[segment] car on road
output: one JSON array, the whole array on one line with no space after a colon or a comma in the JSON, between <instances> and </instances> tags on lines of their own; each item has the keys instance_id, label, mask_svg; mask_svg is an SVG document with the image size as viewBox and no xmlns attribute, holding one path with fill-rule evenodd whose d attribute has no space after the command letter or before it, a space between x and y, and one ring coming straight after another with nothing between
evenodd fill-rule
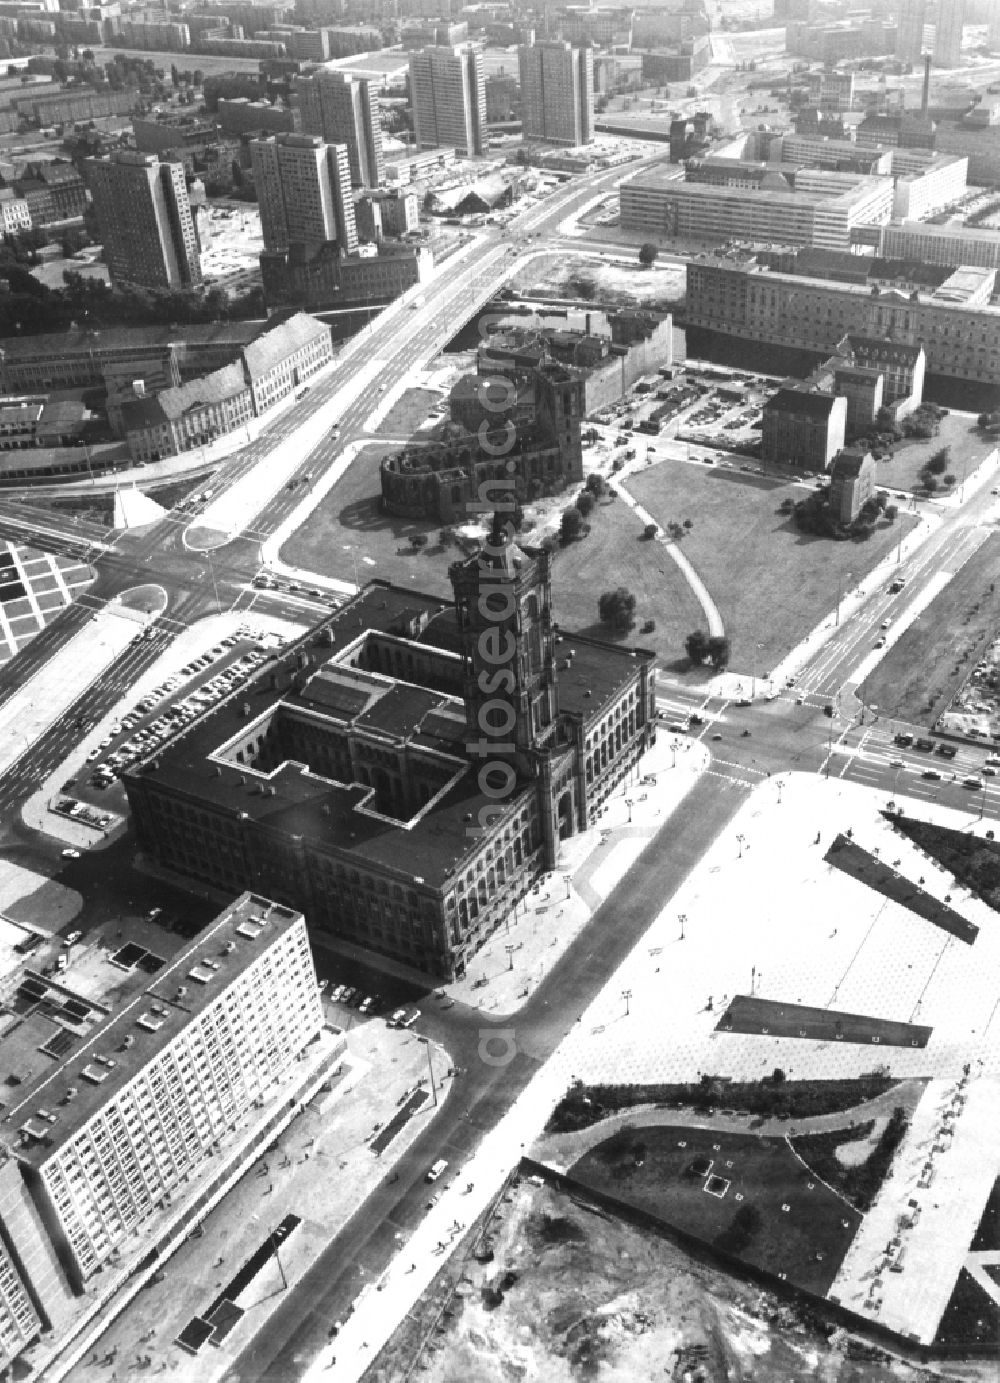
<instances>
[{"instance_id":1,"label":"car on road","mask_svg":"<svg viewBox=\"0 0 1000 1383\"><path fill-rule=\"evenodd\" d=\"M874 647L876 649L880 649L886 646L886 639L883 635L876 640Z\"/></svg>"},{"instance_id":2,"label":"car on road","mask_svg":"<svg viewBox=\"0 0 1000 1383\"><path fill-rule=\"evenodd\" d=\"M69 860L81 858L81 852L75 848L67 847L61 851L61 858Z\"/></svg>"},{"instance_id":3,"label":"car on road","mask_svg":"<svg viewBox=\"0 0 1000 1383\"><path fill-rule=\"evenodd\" d=\"M704 717L697 713L691 713L689 716L689 725L698 726L705 724Z\"/></svg>"},{"instance_id":4,"label":"car on road","mask_svg":"<svg viewBox=\"0 0 1000 1383\"><path fill-rule=\"evenodd\" d=\"M936 781L940 780L942 775L936 769L927 769L923 771L922 776L924 779Z\"/></svg>"},{"instance_id":5,"label":"car on road","mask_svg":"<svg viewBox=\"0 0 1000 1383\"><path fill-rule=\"evenodd\" d=\"M895 744L901 747L908 747L914 743L914 737L911 733L897 733L894 737Z\"/></svg>"},{"instance_id":6,"label":"car on road","mask_svg":"<svg viewBox=\"0 0 1000 1383\"><path fill-rule=\"evenodd\" d=\"M919 737L914 742L914 748L922 752L933 752L934 748L934 742L926 737Z\"/></svg>"},{"instance_id":7,"label":"car on road","mask_svg":"<svg viewBox=\"0 0 1000 1383\"><path fill-rule=\"evenodd\" d=\"M968 775L962 781L964 786L970 789L977 790L982 789L984 785L981 778L975 775Z\"/></svg>"},{"instance_id":8,"label":"car on road","mask_svg":"<svg viewBox=\"0 0 1000 1383\"><path fill-rule=\"evenodd\" d=\"M981 774L986 777L992 777L997 776L997 769L991 766L987 765L981 769Z\"/></svg>"},{"instance_id":9,"label":"car on road","mask_svg":"<svg viewBox=\"0 0 1000 1383\"><path fill-rule=\"evenodd\" d=\"M432 1183L438 1180L447 1168L449 1164L446 1159L438 1159L432 1165L426 1174L426 1181Z\"/></svg>"},{"instance_id":10,"label":"car on road","mask_svg":"<svg viewBox=\"0 0 1000 1383\"><path fill-rule=\"evenodd\" d=\"M337 984L330 992L329 996L332 1002L339 1002L342 998L344 991L344 986L341 984Z\"/></svg>"},{"instance_id":11,"label":"car on road","mask_svg":"<svg viewBox=\"0 0 1000 1383\"><path fill-rule=\"evenodd\" d=\"M897 769L905 767L904 760L897 758L890 760L890 766Z\"/></svg>"},{"instance_id":12,"label":"car on road","mask_svg":"<svg viewBox=\"0 0 1000 1383\"><path fill-rule=\"evenodd\" d=\"M341 995L340 1002L346 1005L352 1004L358 994L357 988L351 987L346 987Z\"/></svg>"},{"instance_id":13,"label":"car on road","mask_svg":"<svg viewBox=\"0 0 1000 1383\"><path fill-rule=\"evenodd\" d=\"M950 744L942 743L937 746L937 753L943 757L950 759L954 759L957 752L957 746Z\"/></svg>"},{"instance_id":14,"label":"car on road","mask_svg":"<svg viewBox=\"0 0 1000 1383\"><path fill-rule=\"evenodd\" d=\"M715 732L711 737L712 741L721 741L723 737L721 733Z\"/></svg>"},{"instance_id":15,"label":"car on road","mask_svg":"<svg viewBox=\"0 0 1000 1383\"><path fill-rule=\"evenodd\" d=\"M72 946L81 939L83 933L79 930L73 930L63 938L63 944L67 946Z\"/></svg>"}]
</instances>

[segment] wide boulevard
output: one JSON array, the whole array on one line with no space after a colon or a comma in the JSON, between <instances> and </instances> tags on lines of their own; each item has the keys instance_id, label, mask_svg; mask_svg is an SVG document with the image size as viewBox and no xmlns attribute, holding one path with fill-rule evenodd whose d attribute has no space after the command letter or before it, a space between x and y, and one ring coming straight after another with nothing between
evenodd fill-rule
<instances>
[{"instance_id":1,"label":"wide boulevard","mask_svg":"<svg viewBox=\"0 0 1000 1383\"><path fill-rule=\"evenodd\" d=\"M711 765L647 851L640 871L619 886L514 1020L516 1058L501 1068L478 1059L484 1019L476 1010L423 1001L420 1033L446 1046L457 1069L451 1095L425 1133L331 1245L238 1365L241 1378L291 1379L299 1375L365 1282L377 1276L424 1211L426 1166L437 1155L459 1164L505 1112L669 899L757 782L788 769L853 777L891 796L901 785L973 811L997 811L996 790L991 783L972 799L960 780L982 763L982 754L963 748L943 781L929 789L919 776L928 756L893 747L893 730L853 697L852 672L873 646L881 620L902 610L948 562L958 564L990 524L990 495L983 493L952 509L942 507L929 537L898 568L908 579L902 595L875 594L843 617L828 639L797 671L795 683L749 708L662 677L658 697L667 721L697 710L704 721L697 730L712 752ZM261 547L300 503L299 487L283 486L259 511L251 530L202 552L184 541L199 530L199 511L188 506L171 511L159 523L136 532L109 533L90 523L61 521L26 497L0 499L0 536L88 559L97 575L91 590L0 672L0 702L10 696L102 605L130 587L156 582L167 593L167 609L150 639L139 641L31 746L0 781L3 844L8 858L49 874L62 868L58 843L29 830L20 819L20 807L96 719L103 716L180 631L219 608L239 608L261 566ZM423 301L414 312L397 306L344 346L333 367L292 410L217 471L213 502L334 397L370 361L379 362L378 374L356 389L337 419L338 429L305 454L292 478L316 480L350 443L365 438L364 425L385 391L434 353L494 294L522 257L556 243L561 222L635 169L634 162L570 184L501 228L485 228L474 244L423 288ZM163 887L132 868L128 835L100 855L75 861L65 872L84 897L83 927L163 894ZM267 609L301 623L320 617L323 605L271 593Z\"/></svg>"}]
</instances>

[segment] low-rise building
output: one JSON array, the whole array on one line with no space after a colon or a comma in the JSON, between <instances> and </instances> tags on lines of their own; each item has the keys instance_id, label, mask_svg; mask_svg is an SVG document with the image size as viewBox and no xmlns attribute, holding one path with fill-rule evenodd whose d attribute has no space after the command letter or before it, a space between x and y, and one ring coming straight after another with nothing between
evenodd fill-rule
<instances>
[{"instance_id":1,"label":"low-rise building","mask_svg":"<svg viewBox=\"0 0 1000 1383\"><path fill-rule=\"evenodd\" d=\"M919 282L897 287L870 280L843 282L764 268L755 255L729 260L698 259L687 266L686 326L829 356L848 333L924 349L927 373L991 385L1000 377L1000 308L991 304L973 306L951 294L942 298ZM883 274L888 267L873 265L871 272Z\"/></svg>"},{"instance_id":2,"label":"low-rise building","mask_svg":"<svg viewBox=\"0 0 1000 1383\"><path fill-rule=\"evenodd\" d=\"M865 503L874 497L876 465L870 452L863 448L852 448L843 449L831 464L830 471L829 504L832 515L842 524L848 525L854 522Z\"/></svg>"},{"instance_id":3,"label":"low-rise building","mask_svg":"<svg viewBox=\"0 0 1000 1383\"><path fill-rule=\"evenodd\" d=\"M622 184L620 191L621 225L627 231L655 236L706 241L716 244L738 241L848 249L855 227L885 224L891 216L893 191L891 180L823 170L797 169L786 171L740 163L733 168L717 167L712 160L693 164L683 181L672 172L643 174Z\"/></svg>"},{"instance_id":4,"label":"low-rise building","mask_svg":"<svg viewBox=\"0 0 1000 1383\"><path fill-rule=\"evenodd\" d=\"M337 938L440 979L461 976L542 870L556 868L562 841L585 828L655 737L655 654L559 631L553 621L549 553L517 545L502 522L494 524L489 545L450 566L453 602L376 580L124 779L138 839L158 864L232 893L248 885L306 913L314 939ZM487 768L478 754L500 713L507 727ZM522 649L510 664L510 687L496 677L496 646ZM488 603L501 598L509 615Z\"/></svg>"},{"instance_id":5,"label":"low-rise building","mask_svg":"<svg viewBox=\"0 0 1000 1383\"><path fill-rule=\"evenodd\" d=\"M955 267L972 266L993 269L1000 269L1000 231L992 228L969 227L958 220L941 224L929 224L905 219L893 222L882 228L879 247L880 256L893 260L918 260L925 263Z\"/></svg>"},{"instance_id":6,"label":"low-rise building","mask_svg":"<svg viewBox=\"0 0 1000 1383\"><path fill-rule=\"evenodd\" d=\"M767 463L790 465L814 471L826 471L834 457L844 446L847 414L847 398L787 386L779 389L764 406L762 420L762 456Z\"/></svg>"},{"instance_id":7,"label":"low-rise building","mask_svg":"<svg viewBox=\"0 0 1000 1383\"><path fill-rule=\"evenodd\" d=\"M120 404L121 421L131 456L141 463L152 462L202 447L248 423L254 416L254 403L250 386L240 365L231 364L198 379L163 391L151 397L142 396Z\"/></svg>"},{"instance_id":8,"label":"low-rise building","mask_svg":"<svg viewBox=\"0 0 1000 1383\"><path fill-rule=\"evenodd\" d=\"M308 311L320 311L346 307L374 307L394 300L416 284L429 278L434 268L431 250L410 245L379 242L376 253L339 255L335 246L322 246L313 255L305 255L293 246L290 251L263 253L260 258L264 295L269 307L295 306Z\"/></svg>"},{"instance_id":9,"label":"low-rise building","mask_svg":"<svg viewBox=\"0 0 1000 1383\"><path fill-rule=\"evenodd\" d=\"M32 221L29 203L11 187L0 188L0 234L9 235L31 227Z\"/></svg>"}]
</instances>

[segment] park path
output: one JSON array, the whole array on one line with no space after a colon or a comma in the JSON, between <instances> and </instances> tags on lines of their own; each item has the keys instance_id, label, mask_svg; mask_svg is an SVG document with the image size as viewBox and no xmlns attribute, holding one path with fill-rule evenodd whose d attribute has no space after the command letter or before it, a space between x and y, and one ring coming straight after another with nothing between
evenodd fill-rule
<instances>
[{"instance_id":1,"label":"park path","mask_svg":"<svg viewBox=\"0 0 1000 1383\"><path fill-rule=\"evenodd\" d=\"M664 537L659 524L652 516L627 490L619 478L616 487L619 495L645 525L652 524L657 528L656 542L663 546L680 571L702 609L709 627L708 632L710 637L723 637L725 632L724 625L717 606L697 572L679 546Z\"/></svg>"},{"instance_id":2,"label":"park path","mask_svg":"<svg viewBox=\"0 0 1000 1383\"><path fill-rule=\"evenodd\" d=\"M771 1118L758 1123L752 1114L709 1114L693 1107L664 1108L654 1105L636 1106L616 1113L582 1130L545 1136L535 1150L538 1159L565 1171L593 1148L627 1125L694 1127L732 1133L753 1133L758 1136L782 1138L845 1129L872 1119L889 1116L898 1104L912 1110L925 1089L925 1081L914 1079L901 1081L882 1094L848 1109L830 1114L788 1119Z\"/></svg>"}]
</instances>

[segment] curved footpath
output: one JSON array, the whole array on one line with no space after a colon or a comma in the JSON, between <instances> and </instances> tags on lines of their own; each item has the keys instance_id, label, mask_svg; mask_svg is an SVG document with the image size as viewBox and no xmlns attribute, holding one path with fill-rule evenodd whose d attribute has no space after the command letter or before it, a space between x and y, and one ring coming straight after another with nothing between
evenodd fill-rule
<instances>
[{"instance_id":1,"label":"curved footpath","mask_svg":"<svg viewBox=\"0 0 1000 1383\"><path fill-rule=\"evenodd\" d=\"M769 1118L758 1122L752 1114L707 1113L692 1106L669 1108L654 1104L638 1105L611 1115L584 1129L546 1137L534 1155L563 1173L590 1150L629 1125L654 1126L686 1126L732 1133L752 1133L761 1137L781 1138L849 1129L859 1123L890 1116L897 1106L914 1107L925 1089L926 1082L918 1079L907 1079L896 1084L882 1094L850 1108L834 1113L796 1119Z\"/></svg>"}]
</instances>

